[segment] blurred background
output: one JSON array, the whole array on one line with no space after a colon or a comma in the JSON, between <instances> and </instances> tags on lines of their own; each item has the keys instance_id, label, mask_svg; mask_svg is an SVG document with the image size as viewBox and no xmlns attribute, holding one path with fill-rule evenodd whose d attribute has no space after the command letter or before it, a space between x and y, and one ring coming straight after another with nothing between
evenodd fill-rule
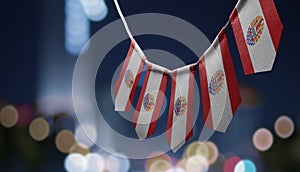
<instances>
[{"instance_id":1,"label":"blurred background","mask_svg":"<svg viewBox=\"0 0 300 172\"><path fill-rule=\"evenodd\" d=\"M160 152L155 152L146 159L132 160L115 148L120 156L111 155L92 143L87 137L78 124L72 102L72 76L77 57L82 48L91 36L106 25L119 19L114 6L112 0L65 0L59 1L53 0L33 1L3 1L0 8L2 22L0 30L1 37L0 66L0 171L162 171L193 171L230 172L235 170L241 172L293 172L300 169L300 136L299 132L300 116L300 94L299 87L300 83L299 70L300 59L298 53L300 24L298 22L299 14L297 13L299 2L290 0L282 1L274 0L284 27L275 64L271 72L245 76L241 64L231 28L228 33L229 43L243 100L226 134L216 133L205 145L198 142L200 131L199 127L195 127L195 133L191 140L176 153L168 152L158 156L152 157ZM136 0L126 1L119 0L125 16L142 13L160 13L172 15L184 19L198 28L212 41L226 22L237 1L214 0L208 1L199 1L159 0L146 1ZM96 81L98 100L99 106L103 107L104 116L114 129L129 137L136 138L132 125L112 111L104 108L113 106L110 93L111 76L107 75L106 79L98 77ZM187 48L173 40L164 37L147 35L135 37L143 49L156 48L171 52L188 63L198 60ZM130 43L127 39L121 43L114 52L107 55L105 59L113 72L125 57ZM164 118L160 119L157 132L164 132L167 113ZM114 144L114 140L109 138L109 132L106 137L102 138Z\"/></svg>"}]
</instances>

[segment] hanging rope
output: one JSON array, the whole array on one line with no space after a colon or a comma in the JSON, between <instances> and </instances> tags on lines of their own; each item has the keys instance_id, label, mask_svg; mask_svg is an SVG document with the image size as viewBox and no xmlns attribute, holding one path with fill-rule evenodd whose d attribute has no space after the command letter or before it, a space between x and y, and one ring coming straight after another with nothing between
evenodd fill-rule
<instances>
[{"instance_id":1,"label":"hanging rope","mask_svg":"<svg viewBox=\"0 0 300 172\"><path fill-rule=\"evenodd\" d=\"M131 40L134 40L131 32L126 21L122 12L120 8L119 4L117 0L114 0L114 3L116 7L118 13L124 25L126 31L128 35Z\"/></svg>"}]
</instances>

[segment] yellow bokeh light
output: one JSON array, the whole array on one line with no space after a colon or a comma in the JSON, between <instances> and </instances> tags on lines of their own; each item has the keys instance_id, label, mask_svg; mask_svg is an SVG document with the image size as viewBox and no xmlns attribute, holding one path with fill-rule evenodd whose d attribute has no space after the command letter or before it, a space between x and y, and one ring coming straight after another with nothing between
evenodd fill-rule
<instances>
[{"instance_id":1,"label":"yellow bokeh light","mask_svg":"<svg viewBox=\"0 0 300 172\"><path fill-rule=\"evenodd\" d=\"M45 140L48 136L50 131L50 127L47 121L44 119L40 117L35 119L30 123L29 128L29 132L31 136L34 140L39 141Z\"/></svg>"},{"instance_id":2,"label":"yellow bokeh light","mask_svg":"<svg viewBox=\"0 0 300 172\"><path fill-rule=\"evenodd\" d=\"M71 147L74 145L75 141L74 134L69 130L62 130L62 131L58 133L55 139L55 144L58 150L63 153L67 153L69 152Z\"/></svg>"},{"instance_id":3,"label":"yellow bokeh light","mask_svg":"<svg viewBox=\"0 0 300 172\"><path fill-rule=\"evenodd\" d=\"M285 139L289 138L293 133L295 129L295 127L293 121L287 116L282 116L280 117L276 120L274 128L276 133L280 138Z\"/></svg>"},{"instance_id":4,"label":"yellow bokeh light","mask_svg":"<svg viewBox=\"0 0 300 172\"><path fill-rule=\"evenodd\" d=\"M0 114L0 121L3 126L7 128L11 128L11 127L15 126L18 121L19 115L15 107L11 106L12 105L8 105L6 106L5 106L1 109Z\"/></svg>"}]
</instances>

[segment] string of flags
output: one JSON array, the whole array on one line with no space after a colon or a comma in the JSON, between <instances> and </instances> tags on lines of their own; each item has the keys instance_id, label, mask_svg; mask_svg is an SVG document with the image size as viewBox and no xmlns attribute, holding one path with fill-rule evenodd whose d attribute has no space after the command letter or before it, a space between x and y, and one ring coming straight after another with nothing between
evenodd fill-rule
<instances>
[{"instance_id":1,"label":"string of flags","mask_svg":"<svg viewBox=\"0 0 300 172\"><path fill-rule=\"evenodd\" d=\"M143 68L146 67L146 72L140 94L138 96L138 102L135 108L135 112L132 120L137 134L140 139L145 139L155 132L156 125L164 99L164 94L167 88L171 90L167 125L166 130L166 136L171 149L175 152L189 140L193 136L194 108L194 99L195 71L199 71L200 84L202 99L204 122L205 127L221 132L225 133L241 101L238 85L226 34L226 29L230 22L232 27L245 74L252 74L271 70L275 59L283 27L278 14L273 0L239 0L237 4L229 18L229 22L221 30L211 45L197 62L172 71L165 68L149 62L141 49L133 38L118 4L117 0L114 0L116 6L128 34L132 41L126 58L122 68L114 90L115 96L115 111L128 111L132 107L132 103ZM168 74L171 78L171 87L167 87Z\"/></svg>"}]
</instances>

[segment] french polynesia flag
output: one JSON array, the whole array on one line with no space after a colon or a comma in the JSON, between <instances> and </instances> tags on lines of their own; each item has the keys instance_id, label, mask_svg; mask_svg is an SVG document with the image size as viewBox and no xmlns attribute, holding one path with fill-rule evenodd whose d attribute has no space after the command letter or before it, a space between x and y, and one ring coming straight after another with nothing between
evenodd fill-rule
<instances>
[{"instance_id":1,"label":"french polynesia flag","mask_svg":"<svg viewBox=\"0 0 300 172\"><path fill-rule=\"evenodd\" d=\"M230 20L234 33L245 74L251 74L266 71L272 70L272 67L275 60L276 54L280 40L283 27L275 6L273 0L239 0L235 8L230 17Z\"/></svg>"},{"instance_id":2,"label":"french polynesia flag","mask_svg":"<svg viewBox=\"0 0 300 172\"><path fill-rule=\"evenodd\" d=\"M143 87L142 87L136 108L133 118L134 127L139 138L140 139L144 139L149 136L155 132L156 124L160 114L164 99L167 84L168 76L166 69L157 65L150 63L146 63L147 67L146 68L146 73L144 79Z\"/></svg>"},{"instance_id":3,"label":"french polynesia flag","mask_svg":"<svg viewBox=\"0 0 300 172\"><path fill-rule=\"evenodd\" d=\"M174 153L186 142L192 137L193 133L194 106L194 82L195 68L195 64L191 64L193 65L186 66L182 68L172 71L171 92L170 103L169 108L167 128L167 132L166 134L168 142Z\"/></svg>"},{"instance_id":4,"label":"french polynesia flag","mask_svg":"<svg viewBox=\"0 0 300 172\"><path fill-rule=\"evenodd\" d=\"M229 125L237 109L241 102L241 98L240 95L237 81L231 57L227 39L225 32L223 28L218 35L210 47L199 60L199 66L198 66L200 78L200 83L202 95L202 99L204 119L205 127L222 132L225 132Z\"/></svg>"},{"instance_id":5,"label":"french polynesia flag","mask_svg":"<svg viewBox=\"0 0 300 172\"><path fill-rule=\"evenodd\" d=\"M142 71L144 66L145 57L142 52L137 43L133 40L132 41L128 53L123 65L118 79L116 83L114 88L115 100L115 111L126 111L130 110L134 96L140 77Z\"/></svg>"}]
</instances>

